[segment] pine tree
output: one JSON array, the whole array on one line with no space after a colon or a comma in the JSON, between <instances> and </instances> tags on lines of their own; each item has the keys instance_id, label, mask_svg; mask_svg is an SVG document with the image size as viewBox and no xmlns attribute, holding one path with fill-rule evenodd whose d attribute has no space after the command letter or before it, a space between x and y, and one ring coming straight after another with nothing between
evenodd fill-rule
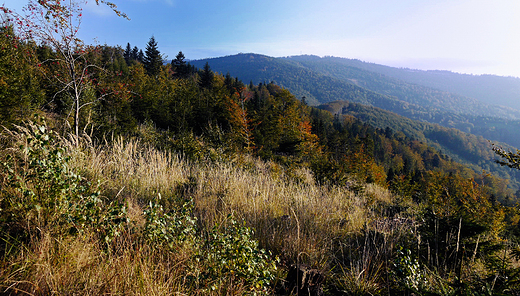
<instances>
[{"instance_id":1,"label":"pine tree","mask_svg":"<svg viewBox=\"0 0 520 296\"><path fill-rule=\"evenodd\" d=\"M145 55L142 50L139 50L138 55L137 53L137 58L136 60L141 63L144 63L145 57Z\"/></svg>"},{"instance_id":2,"label":"pine tree","mask_svg":"<svg viewBox=\"0 0 520 296\"><path fill-rule=\"evenodd\" d=\"M127 45L123 55L125 60L128 66L129 65L130 65L132 58L132 49L129 42Z\"/></svg>"},{"instance_id":3,"label":"pine tree","mask_svg":"<svg viewBox=\"0 0 520 296\"><path fill-rule=\"evenodd\" d=\"M171 63L172 69L174 72L176 77L184 77L188 76L190 70L185 60L185 57L181 50L176 56L176 57Z\"/></svg>"},{"instance_id":4,"label":"pine tree","mask_svg":"<svg viewBox=\"0 0 520 296\"><path fill-rule=\"evenodd\" d=\"M230 74L228 71L225 77L224 84L230 93L233 94L234 87L233 83L233 79L232 79Z\"/></svg>"},{"instance_id":5,"label":"pine tree","mask_svg":"<svg viewBox=\"0 0 520 296\"><path fill-rule=\"evenodd\" d=\"M137 61L139 57L139 52L140 52L137 46L134 46L133 50L132 48L131 56L131 60Z\"/></svg>"},{"instance_id":6,"label":"pine tree","mask_svg":"<svg viewBox=\"0 0 520 296\"><path fill-rule=\"evenodd\" d=\"M144 58L143 63L147 72L147 74L153 76L157 75L160 71L163 61L162 55L158 49L158 45L153 35L147 44Z\"/></svg>"},{"instance_id":7,"label":"pine tree","mask_svg":"<svg viewBox=\"0 0 520 296\"><path fill-rule=\"evenodd\" d=\"M200 74L199 85L202 88L211 89L213 85L213 81L214 73L212 72L208 62L207 61L203 69Z\"/></svg>"},{"instance_id":8,"label":"pine tree","mask_svg":"<svg viewBox=\"0 0 520 296\"><path fill-rule=\"evenodd\" d=\"M19 124L22 120L26 120L35 108L38 108L43 101L44 90L39 88L40 84L37 73L30 63L30 59L27 55L34 56L30 44L25 44L16 39L15 32L12 26L0 26L0 125L9 127L14 123Z\"/></svg>"}]
</instances>

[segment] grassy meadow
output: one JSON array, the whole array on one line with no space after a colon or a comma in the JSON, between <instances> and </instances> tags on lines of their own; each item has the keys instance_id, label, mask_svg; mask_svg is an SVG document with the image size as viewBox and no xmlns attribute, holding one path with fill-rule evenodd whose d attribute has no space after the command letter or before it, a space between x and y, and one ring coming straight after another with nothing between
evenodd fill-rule
<instances>
[{"instance_id":1,"label":"grassy meadow","mask_svg":"<svg viewBox=\"0 0 520 296\"><path fill-rule=\"evenodd\" d=\"M387 272L400 244L415 241L413 220L404 216L388 218L389 210L397 199L387 190L376 185L354 184L350 188L317 184L308 168L300 168L288 170L276 163L257 159L246 154L220 155L220 159L193 161L184 155L160 150L141 140L119 138L104 144L94 144L88 136L63 138L44 127L32 124L6 133L4 138L5 156L2 190L3 218L14 232L1 243L3 252L0 286L5 293L40 295L56 294L113 295L224 295L271 294L282 289L288 266L294 263L303 263L326 272L328 284L324 285L340 291L372 294L382 292L391 281ZM92 203L91 209L72 207L71 203ZM86 195L97 191L94 202ZM41 209L44 203L49 207L48 212Z\"/></svg>"}]
</instances>

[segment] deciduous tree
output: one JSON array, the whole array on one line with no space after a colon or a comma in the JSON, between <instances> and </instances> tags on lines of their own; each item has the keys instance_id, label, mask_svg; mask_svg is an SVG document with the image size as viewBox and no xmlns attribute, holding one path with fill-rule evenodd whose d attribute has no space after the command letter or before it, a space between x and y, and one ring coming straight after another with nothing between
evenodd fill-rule
<instances>
[{"instance_id":1,"label":"deciduous tree","mask_svg":"<svg viewBox=\"0 0 520 296\"><path fill-rule=\"evenodd\" d=\"M48 79L60 85L60 89L53 96L66 95L71 99L67 118L72 117L74 134L79 137L80 117L80 111L85 107L93 104L102 99L103 95L101 97L91 96L92 92L88 91L92 86L90 78L93 68L99 67L87 61L88 48L78 36L82 15L82 7L87 1L71 0L67 1L53 0L30 0L25 9L25 15L18 14L4 7L0 8L5 13L11 15L19 35L24 40L31 40L40 45L50 47L56 53L50 58L39 63L53 66L53 72L42 72ZM114 3L103 0L96 0L96 4L106 4L118 15L127 18L125 14L119 11Z\"/></svg>"},{"instance_id":2,"label":"deciduous tree","mask_svg":"<svg viewBox=\"0 0 520 296\"><path fill-rule=\"evenodd\" d=\"M520 150L517 149L516 152L510 151L506 151L502 148L494 145L493 150L497 155L501 157L501 160L496 160L496 162L504 166L507 166L511 168L518 169L520 170Z\"/></svg>"}]
</instances>

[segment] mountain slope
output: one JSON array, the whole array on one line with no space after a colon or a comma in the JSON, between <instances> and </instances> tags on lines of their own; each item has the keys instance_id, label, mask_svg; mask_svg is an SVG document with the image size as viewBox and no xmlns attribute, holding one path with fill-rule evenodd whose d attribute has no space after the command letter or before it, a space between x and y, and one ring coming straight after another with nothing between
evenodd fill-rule
<instances>
[{"instance_id":1,"label":"mountain slope","mask_svg":"<svg viewBox=\"0 0 520 296\"><path fill-rule=\"evenodd\" d=\"M387 96L383 100L396 100L417 105L412 108L420 110L425 107L428 112L447 112L455 114L470 114L476 116L499 117L510 119L520 119L520 111L508 108L487 104L475 99L400 80L383 74L381 69L392 68L373 64L373 68L381 72L374 72L369 69L360 68L348 64L352 60L328 57L322 58L315 56L297 56L285 58L276 58L255 54L239 54L225 57L201 60L191 62L194 66L202 68L207 61L215 72L229 73L245 82L251 81L256 84L262 82L273 82L288 89L298 97L305 97L307 102L313 105L339 100L347 100L372 105L373 104L367 96L373 96L368 90ZM353 65L367 66L359 61ZM373 105L378 107L387 108L380 105ZM400 114L398 110L390 110ZM415 118L417 119L428 120L423 118Z\"/></svg>"},{"instance_id":2,"label":"mountain slope","mask_svg":"<svg viewBox=\"0 0 520 296\"><path fill-rule=\"evenodd\" d=\"M334 101L348 101L381 108L415 120L437 123L443 126L482 136L494 141L504 142L520 148L520 137L518 137L520 111L486 104L473 99L406 82L378 73L355 67L359 65L366 68L385 69L386 66L365 63L355 60L332 58L322 58L314 56L303 56L284 58L276 58L254 54L240 54L231 56L195 61L190 62L197 67L202 67L207 62L214 71L230 74L245 82L262 83L273 82L288 89L298 98L304 98L311 106ZM351 61L355 66L345 65Z\"/></svg>"},{"instance_id":3,"label":"mountain slope","mask_svg":"<svg viewBox=\"0 0 520 296\"><path fill-rule=\"evenodd\" d=\"M478 81L467 79L464 75L448 72L437 75L431 75L432 71L410 71L385 66L375 65L371 67L366 66L362 63L342 58L309 56L296 56L285 58L318 73L345 81L354 83L364 88L383 94L396 97L401 100L429 108L435 108L443 111L461 114L469 114L479 116L486 116L501 117L511 119L520 119L520 112L507 107L497 106L497 102L492 100L487 103L478 100L473 96L469 96L465 93L475 94L480 92L476 91L459 93L452 90L461 89L472 89ZM493 91L498 91L499 87L495 87ZM483 77L475 77L483 81Z\"/></svg>"},{"instance_id":4,"label":"mountain slope","mask_svg":"<svg viewBox=\"0 0 520 296\"><path fill-rule=\"evenodd\" d=\"M389 128L395 132L402 133L405 137L426 143L430 146L448 155L453 159L470 167L477 172L487 171L496 174L500 177L512 180L516 185L520 180L520 172L513 170L505 169L495 162L495 156L490 142L481 136L465 133L457 129L443 127L439 125L425 122L418 122L385 110L356 103L341 101L320 105L318 108L337 114L348 115L352 116L368 124L381 129L385 129ZM515 149L505 144L497 144L506 149Z\"/></svg>"},{"instance_id":5,"label":"mountain slope","mask_svg":"<svg viewBox=\"0 0 520 296\"><path fill-rule=\"evenodd\" d=\"M359 60L334 57L324 57L321 62L333 63L365 70L412 83L477 99L488 104L501 105L520 110L520 78L514 77L505 77L493 75L477 75L461 74L448 71L431 70L427 71L402 68L398 68L364 62Z\"/></svg>"},{"instance_id":6,"label":"mountain slope","mask_svg":"<svg viewBox=\"0 0 520 296\"><path fill-rule=\"evenodd\" d=\"M290 90L295 96L300 98L305 97L305 100L311 105L317 105L328 102L338 100L350 100L362 103L370 104L366 97L372 95L376 95L362 88L350 83L346 83L338 79L333 78L308 69L302 66L276 58L254 54L239 54L237 55L189 62L193 65L200 68L207 62L208 62L212 70L223 74L228 73L239 78L246 83L252 81L253 84L274 82L274 83Z\"/></svg>"}]
</instances>

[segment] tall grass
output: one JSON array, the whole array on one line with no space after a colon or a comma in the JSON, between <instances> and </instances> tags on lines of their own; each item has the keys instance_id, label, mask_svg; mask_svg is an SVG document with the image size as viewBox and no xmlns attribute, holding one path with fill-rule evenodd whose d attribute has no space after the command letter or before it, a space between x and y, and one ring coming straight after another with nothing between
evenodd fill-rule
<instances>
[{"instance_id":1,"label":"tall grass","mask_svg":"<svg viewBox=\"0 0 520 296\"><path fill-rule=\"evenodd\" d=\"M226 220L227 216L232 214L256 230L256 237L263 246L294 262L301 257L303 261L319 268L328 268L333 242L342 236L359 232L371 221L378 218L372 208L391 203L393 197L387 190L372 184L366 186L364 192L357 193L346 188L316 184L310 171L306 169L299 169L296 173L300 177L296 179L287 176L277 163L263 161L246 155L240 155L226 163L192 163L177 154L157 150L137 141L128 141L120 138L109 146L95 147L87 141L83 142L80 149L73 145L69 145L69 150L73 157L73 165L91 178L100 180L104 191L113 198L125 199L142 206L159 194L165 200L177 198L181 195L189 195L194 199L196 212L199 220L208 229Z\"/></svg>"},{"instance_id":2,"label":"tall grass","mask_svg":"<svg viewBox=\"0 0 520 296\"><path fill-rule=\"evenodd\" d=\"M180 155L169 151L161 151L137 140L119 138L109 144L95 145L88 137L60 139L69 156L72 169L94 182L98 182L103 199L110 201L118 200L125 203L130 221L125 231L110 244L108 253L95 239L93 233L83 233L77 236L67 237L37 236L15 254L4 254L0 279L2 291L24 291L30 294L78 294L91 295L110 294L135 295L241 295L247 292L247 285L231 277L222 284L209 289L195 279L205 267L203 262L194 260L199 249L188 243L178 244L172 249L151 247L139 232L145 222L144 211L150 202L160 203L168 211L179 207L179 200L193 199L194 214L203 233L209 234L212 230L228 223L230 216L254 230L254 238L265 248L281 259L281 266L298 262L338 274L335 285L345 291L368 289L372 293L381 293L382 271L387 265L396 246L411 229L409 224L377 226L388 220L386 209L395 199L388 191L375 185L366 185L362 191L341 187L317 184L309 170L302 168L286 174L284 169L274 162L263 161L247 155L235 155L226 162L190 162Z\"/></svg>"}]
</instances>

